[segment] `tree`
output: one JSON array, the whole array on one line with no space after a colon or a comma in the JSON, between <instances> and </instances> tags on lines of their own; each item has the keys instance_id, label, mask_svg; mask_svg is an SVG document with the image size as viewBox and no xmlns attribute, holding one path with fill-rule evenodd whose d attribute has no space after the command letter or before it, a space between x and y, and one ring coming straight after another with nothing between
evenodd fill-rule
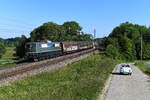
<instances>
[{"instance_id":1,"label":"tree","mask_svg":"<svg viewBox=\"0 0 150 100\"><path fill-rule=\"evenodd\" d=\"M120 56L119 52L117 48L111 44L109 44L106 49L106 55L112 58L113 59L119 59L120 57Z\"/></svg>"},{"instance_id":2,"label":"tree","mask_svg":"<svg viewBox=\"0 0 150 100\"><path fill-rule=\"evenodd\" d=\"M46 40L55 41L59 41L64 40L65 34L65 30L62 26L58 25L57 24L52 22L47 22L49 23L45 23L41 26L35 29L30 33L31 37L31 41L36 41L34 42L39 41L48 41Z\"/></svg>"},{"instance_id":3,"label":"tree","mask_svg":"<svg viewBox=\"0 0 150 100\"><path fill-rule=\"evenodd\" d=\"M16 55L21 58L24 57L25 53L25 43L29 41L28 40L23 34L22 36L19 43L16 48Z\"/></svg>"},{"instance_id":4,"label":"tree","mask_svg":"<svg viewBox=\"0 0 150 100\"><path fill-rule=\"evenodd\" d=\"M46 40L55 41L90 41L91 39L91 35L89 34L83 34L85 33L81 32L82 28L77 22L73 21L69 22L65 22L63 25L59 25L55 23L51 22L45 23L41 26L40 26L32 31L30 34L31 36L31 41L35 42L40 41L48 41Z\"/></svg>"},{"instance_id":5,"label":"tree","mask_svg":"<svg viewBox=\"0 0 150 100\"><path fill-rule=\"evenodd\" d=\"M119 51L119 52L123 59L131 60L135 59L140 58L140 48L139 50L140 44L140 38L141 34L149 34L150 32L146 27L137 25L136 23L134 26L134 24L127 22L125 23L120 24L120 26L118 26L115 28L113 30L108 37L107 36L106 43L104 44L108 45L111 44L120 50Z\"/></svg>"},{"instance_id":6,"label":"tree","mask_svg":"<svg viewBox=\"0 0 150 100\"><path fill-rule=\"evenodd\" d=\"M5 52L6 51L4 45L0 44L0 59Z\"/></svg>"},{"instance_id":7,"label":"tree","mask_svg":"<svg viewBox=\"0 0 150 100\"><path fill-rule=\"evenodd\" d=\"M125 36L121 38L120 45L120 51L124 58L128 60L132 60L136 59L136 54L135 47L132 41L133 40L131 40Z\"/></svg>"},{"instance_id":8,"label":"tree","mask_svg":"<svg viewBox=\"0 0 150 100\"><path fill-rule=\"evenodd\" d=\"M71 36L76 35L80 35L81 29L82 31L82 28L78 23L74 21L69 21L71 22L66 22L62 25L65 29L66 30L66 34Z\"/></svg>"},{"instance_id":9,"label":"tree","mask_svg":"<svg viewBox=\"0 0 150 100\"><path fill-rule=\"evenodd\" d=\"M144 44L143 47L143 59L150 59L150 44Z\"/></svg>"}]
</instances>

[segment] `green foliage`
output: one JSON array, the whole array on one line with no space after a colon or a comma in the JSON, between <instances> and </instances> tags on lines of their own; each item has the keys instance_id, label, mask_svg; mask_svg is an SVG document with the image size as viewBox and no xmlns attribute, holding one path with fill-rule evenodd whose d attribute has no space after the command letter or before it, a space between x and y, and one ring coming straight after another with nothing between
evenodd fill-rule
<instances>
[{"instance_id":1,"label":"green foliage","mask_svg":"<svg viewBox=\"0 0 150 100\"><path fill-rule=\"evenodd\" d=\"M42 41L48 41L46 40L55 41L90 41L91 39L91 35L87 34L83 34L85 33L81 32L82 28L77 22L73 21L69 22L65 22L63 25L59 25L55 23L51 22L45 23L41 26L35 29L30 33L31 37L31 41L33 42Z\"/></svg>"},{"instance_id":2,"label":"green foliage","mask_svg":"<svg viewBox=\"0 0 150 100\"><path fill-rule=\"evenodd\" d=\"M5 52L5 46L1 44L0 45L0 59Z\"/></svg>"},{"instance_id":3,"label":"green foliage","mask_svg":"<svg viewBox=\"0 0 150 100\"><path fill-rule=\"evenodd\" d=\"M17 58L14 56L15 52L15 47L5 47L5 53L3 53L1 58L0 61L0 67L11 66L11 65L15 65L17 61L13 59Z\"/></svg>"},{"instance_id":4,"label":"green foliage","mask_svg":"<svg viewBox=\"0 0 150 100\"><path fill-rule=\"evenodd\" d=\"M133 40L131 40L125 36L121 38L120 38L119 42L120 46L120 51L124 58L125 59L130 60L134 60L136 57L136 53L134 45L132 41Z\"/></svg>"},{"instance_id":5,"label":"green foliage","mask_svg":"<svg viewBox=\"0 0 150 100\"><path fill-rule=\"evenodd\" d=\"M143 45L143 52L144 50L143 55L143 59L150 59L150 44L147 44Z\"/></svg>"},{"instance_id":6,"label":"green foliage","mask_svg":"<svg viewBox=\"0 0 150 100\"><path fill-rule=\"evenodd\" d=\"M140 49L141 33L142 34L144 38L143 45L144 50L143 51L143 55L144 53L143 57L144 59L148 59L150 58L149 55L149 48L150 38L146 38L145 39L146 35L150 35L150 28L144 27L146 26L142 26L135 24L135 25L127 22L125 23L119 24L121 25L113 29L112 33L109 35L107 39L105 39L105 42L106 46L110 44L112 44L116 48L118 49L120 54L122 57L122 59L130 60L139 59L141 55L140 54L141 50Z\"/></svg>"},{"instance_id":7,"label":"green foliage","mask_svg":"<svg viewBox=\"0 0 150 100\"><path fill-rule=\"evenodd\" d=\"M0 38L0 58L5 54L6 50L6 48L12 48L16 47L19 43L20 38L18 37L14 38L4 39Z\"/></svg>"},{"instance_id":8,"label":"green foliage","mask_svg":"<svg viewBox=\"0 0 150 100\"><path fill-rule=\"evenodd\" d=\"M150 76L150 61L136 61L135 63L138 68L139 68L145 73Z\"/></svg>"},{"instance_id":9,"label":"green foliage","mask_svg":"<svg viewBox=\"0 0 150 100\"><path fill-rule=\"evenodd\" d=\"M2 59L11 59L9 60L16 58L15 55L15 47L5 47L5 52L2 56Z\"/></svg>"},{"instance_id":10,"label":"green foliage","mask_svg":"<svg viewBox=\"0 0 150 100\"><path fill-rule=\"evenodd\" d=\"M104 86L105 82L114 68L117 62L116 61L102 56L98 54L89 57L83 60L70 64L66 67L64 67L58 70L46 73L42 73L42 74L26 78L27 79L12 84L12 85L7 86L3 87L0 87L0 99L5 100L5 99L18 100L22 99L25 100L75 100L96 100L100 92L101 93L102 93L102 89Z\"/></svg>"},{"instance_id":11,"label":"green foliage","mask_svg":"<svg viewBox=\"0 0 150 100\"><path fill-rule=\"evenodd\" d=\"M14 47L19 44L20 37L19 39L19 37L14 38L2 39L0 37L0 43L6 47Z\"/></svg>"},{"instance_id":12,"label":"green foliage","mask_svg":"<svg viewBox=\"0 0 150 100\"><path fill-rule=\"evenodd\" d=\"M111 44L109 44L106 49L106 55L113 59L119 59L120 57L120 56L119 52L117 48Z\"/></svg>"},{"instance_id":13,"label":"green foliage","mask_svg":"<svg viewBox=\"0 0 150 100\"><path fill-rule=\"evenodd\" d=\"M66 22L62 25L65 29L66 30L66 34L72 36L76 35L80 35L80 30L81 32L82 28L77 22L73 21L69 22Z\"/></svg>"},{"instance_id":14,"label":"green foliage","mask_svg":"<svg viewBox=\"0 0 150 100\"><path fill-rule=\"evenodd\" d=\"M24 57L25 53L25 44L28 40L23 34L19 42L19 43L16 48L16 56L20 57L20 58Z\"/></svg>"},{"instance_id":15,"label":"green foliage","mask_svg":"<svg viewBox=\"0 0 150 100\"><path fill-rule=\"evenodd\" d=\"M56 25L58 24L51 22L47 22L49 23L45 23L41 26L35 29L31 32L31 41L44 41L49 40L56 41L60 40L59 41L63 40L63 39L65 36L65 31L63 27L59 25Z\"/></svg>"}]
</instances>

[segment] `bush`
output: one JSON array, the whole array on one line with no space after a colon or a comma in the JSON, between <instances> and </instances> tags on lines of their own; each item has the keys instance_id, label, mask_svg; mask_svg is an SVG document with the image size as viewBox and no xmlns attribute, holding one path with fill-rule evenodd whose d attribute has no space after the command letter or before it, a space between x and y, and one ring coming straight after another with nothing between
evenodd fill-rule
<instances>
[{"instance_id":1,"label":"bush","mask_svg":"<svg viewBox=\"0 0 150 100\"><path fill-rule=\"evenodd\" d=\"M106 51L106 55L112 58L112 59L116 59L120 58L120 56L119 52L117 48L111 44L107 46Z\"/></svg>"},{"instance_id":2,"label":"bush","mask_svg":"<svg viewBox=\"0 0 150 100\"><path fill-rule=\"evenodd\" d=\"M20 40L19 45L16 46L16 55L21 58L24 57L25 53L25 43L29 40L23 35Z\"/></svg>"},{"instance_id":3,"label":"bush","mask_svg":"<svg viewBox=\"0 0 150 100\"><path fill-rule=\"evenodd\" d=\"M4 45L0 44L0 59L5 52L5 48Z\"/></svg>"}]
</instances>

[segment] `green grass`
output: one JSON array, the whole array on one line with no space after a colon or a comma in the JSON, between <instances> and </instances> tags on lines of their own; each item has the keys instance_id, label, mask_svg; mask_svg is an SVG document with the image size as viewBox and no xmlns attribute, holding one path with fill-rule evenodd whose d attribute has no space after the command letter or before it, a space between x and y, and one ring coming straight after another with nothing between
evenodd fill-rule
<instances>
[{"instance_id":1,"label":"green grass","mask_svg":"<svg viewBox=\"0 0 150 100\"><path fill-rule=\"evenodd\" d=\"M138 69L139 68L145 73L150 76L150 61L136 61L135 63L137 67L138 65Z\"/></svg>"},{"instance_id":2,"label":"green grass","mask_svg":"<svg viewBox=\"0 0 150 100\"><path fill-rule=\"evenodd\" d=\"M10 66L11 65L15 65L16 63L16 61L12 60L17 57L14 56L15 52L15 47L6 47L6 52L3 54L1 59L0 60L0 67Z\"/></svg>"},{"instance_id":3,"label":"green grass","mask_svg":"<svg viewBox=\"0 0 150 100\"><path fill-rule=\"evenodd\" d=\"M34 76L26 78L27 79L12 84L8 86L0 87L0 100L96 100L99 94L101 93L104 86L105 82L111 73L117 63L117 61L110 59L100 55L101 54L97 54L89 57L80 61L70 64L66 67L60 68L59 70L51 71L53 72L44 73Z\"/></svg>"},{"instance_id":4,"label":"green grass","mask_svg":"<svg viewBox=\"0 0 150 100\"><path fill-rule=\"evenodd\" d=\"M12 59L17 57L14 56L15 52L15 47L6 47L6 51L4 55L1 57L4 59Z\"/></svg>"}]
</instances>

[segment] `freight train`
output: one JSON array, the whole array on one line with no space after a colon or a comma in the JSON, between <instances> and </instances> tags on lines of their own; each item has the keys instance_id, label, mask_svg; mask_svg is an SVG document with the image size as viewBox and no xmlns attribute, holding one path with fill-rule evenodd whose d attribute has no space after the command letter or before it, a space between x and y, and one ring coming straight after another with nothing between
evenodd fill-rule
<instances>
[{"instance_id":1,"label":"freight train","mask_svg":"<svg viewBox=\"0 0 150 100\"><path fill-rule=\"evenodd\" d=\"M87 49L95 48L97 47L97 43L93 42L82 41L80 42L30 42L26 43L25 48L26 52L25 57L25 59L31 59L35 61L38 61L42 59L50 58L58 56L63 55L70 53L81 51Z\"/></svg>"}]
</instances>

